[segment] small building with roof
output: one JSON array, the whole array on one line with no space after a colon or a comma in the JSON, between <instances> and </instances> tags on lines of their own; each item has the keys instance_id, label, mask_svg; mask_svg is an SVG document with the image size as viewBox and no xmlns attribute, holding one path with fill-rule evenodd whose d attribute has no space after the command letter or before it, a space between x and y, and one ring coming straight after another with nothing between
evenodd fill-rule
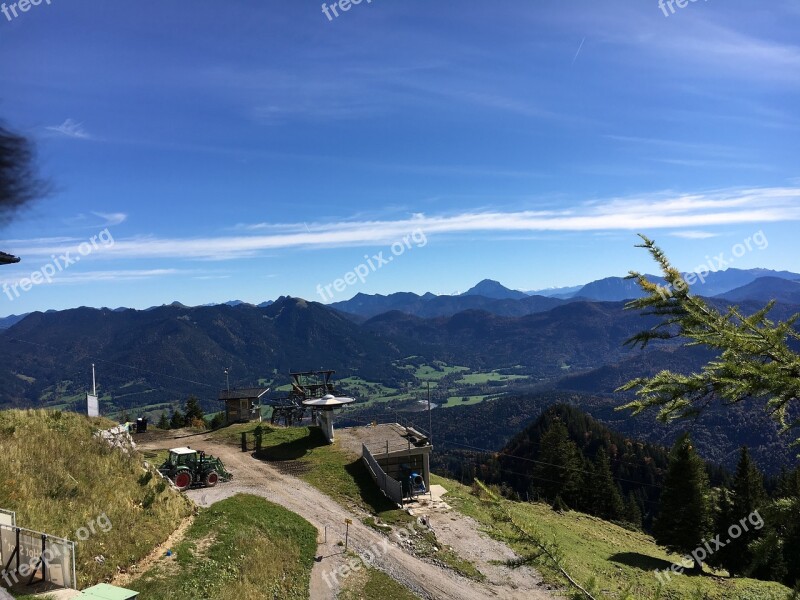
<instances>
[{"instance_id":1,"label":"small building with roof","mask_svg":"<svg viewBox=\"0 0 800 600\"><path fill-rule=\"evenodd\" d=\"M260 413L261 399L269 390L269 388L260 387L250 388L224 390L220 392L219 399L224 403L225 411L225 421L226 425L238 423L248 422L255 419Z\"/></svg>"},{"instance_id":2,"label":"small building with roof","mask_svg":"<svg viewBox=\"0 0 800 600\"><path fill-rule=\"evenodd\" d=\"M402 506L405 499L428 493L430 489L430 457L432 446L429 437L411 427L406 427L396 423L385 424L345 429L348 439L346 443L350 446L360 445L362 458L374 480L386 496Z\"/></svg>"}]
</instances>

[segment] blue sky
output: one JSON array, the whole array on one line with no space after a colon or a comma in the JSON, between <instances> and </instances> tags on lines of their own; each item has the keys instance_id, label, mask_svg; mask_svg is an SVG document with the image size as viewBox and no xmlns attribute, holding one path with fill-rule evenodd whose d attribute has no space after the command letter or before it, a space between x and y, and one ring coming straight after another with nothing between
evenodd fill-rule
<instances>
[{"instance_id":1,"label":"blue sky","mask_svg":"<svg viewBox=\"0 0 800 600\"><path fill-rule=\"evenodd\" d=\"M418 230L424 233L426 244L407 243L402 254L333 296L334 301L365 293L463 291L487 276L519 290L572 285L633 270L653 271L647 255L633 247L639 230L658 240L679 267L689 270L760 232L769 247L742 253L731 266L800 270L797 232L800 219L800 4L791 0L694 2L666 17L656 1L508 0L498 4L473 1L367 0L329 21L318 2L228 1L120 2L47 0L10 20L0 14L0 119L38 142L40 167L56 190L1 232L3 249L23 256L20 265L3 267L0 280L9 287L54 263L65 251L82 258L26 291L0 293L0 315L83 305L144 307L179 300L190 305L234 299L257 302L287 294L320 301L318 290ZM112 244L77 248L107 228Z\"/></svg>"}]
</instances>

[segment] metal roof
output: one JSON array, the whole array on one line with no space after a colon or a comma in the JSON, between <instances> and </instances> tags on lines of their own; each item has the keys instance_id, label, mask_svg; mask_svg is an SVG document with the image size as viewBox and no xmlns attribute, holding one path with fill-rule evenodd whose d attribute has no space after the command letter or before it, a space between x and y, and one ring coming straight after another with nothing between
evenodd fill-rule
<instances>
[{"instance_id":1,"label":"metal roof","mask_svg":"<svg viewBox=\"0 0 800 600\"><path fill-rule=\"evenodd\" d=\"M394 423L395 424L385 424L347 428L348 435L358 442L364 444L375 457L386 455L388 449L388 454L406 452L410 449L413 453L430 452L432 448L429 439L417 430Z\"/></svg>"},{"instance_id":2,"label":"metal roof","mask_svg":"<svg viewBox=\"0 0 800 600\"><path fill-rule=\"evenodd\" d=\"M268 392L270 388L257 387L259 388L249 388L225 390L220 391L219 400L224 400L258 399Z\"/></svg>"},{"instance_id":3,"label":"metal roof","mask_svg":"<svg viewBox=\"0 0 800 600\"><path fill-rule=\"evenodd\" d=\"M355 402L354 398L344 397L336 397L331 394L328 394L321 398L311 399L302 401L302 405L317 408L336 408Z\"/></svg>"}]
</instances>

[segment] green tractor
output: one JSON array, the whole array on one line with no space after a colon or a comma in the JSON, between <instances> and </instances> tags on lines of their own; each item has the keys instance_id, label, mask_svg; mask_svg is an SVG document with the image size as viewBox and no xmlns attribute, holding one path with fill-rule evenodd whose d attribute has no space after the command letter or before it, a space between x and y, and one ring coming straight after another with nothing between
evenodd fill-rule
<instances>
[{"instance_id":1,"label":"green tractor","mask_svg":"<svg viewBox=\"0 0 800 600\"><path fill-rule=\"evenodd\" d=\"M179 491L184 491L194 486L213 487L221 481L225 482L232 480L232 475L225 468L221 460L212 456L207 456L203 451L199 451L186 447L170 449L168 458L158 469L164 476L171 480Z\"/></svg>"}]
</instances>

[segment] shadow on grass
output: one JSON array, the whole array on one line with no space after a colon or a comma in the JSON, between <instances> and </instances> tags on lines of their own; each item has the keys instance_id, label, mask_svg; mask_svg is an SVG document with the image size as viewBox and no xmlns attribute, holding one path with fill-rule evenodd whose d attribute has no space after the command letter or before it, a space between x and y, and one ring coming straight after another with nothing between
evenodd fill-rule
<instances>
[{"instance_id":1,"label":"shadow on grass","mask_svg":"<svg viewBox=\"0 0 800 600\"><path fill-rule=\"evenodd\" d=\"M668 570L672 567L672 562L665 560L634 552L625 552L612 555L608 560L646 571L653 571L657 569L661 571ZM690 572L686 571L687 575Z\"/></svg>"},{"instance_id":2,"label":"shadow on grass","mask_svg":"<svg viewBox=\"0 0 800 600\"><path fill-rule=\"evenodd\" d=\"M359 490L361 500L376 514L398 509L397 505L386 497L372 478L362 459L358 459L345 466L345 470L352 478Z\"/></svg>"},{"instance_id":3,"label":"shadow on grass","mask_svg":"<svg viewBox=\"0 0 800 600\"><path fill-rule=\"evenodd\" d=\"M254 454L257 459L268 461L288 461L300 459L305 456L312 450L319 447L329 445L319 429L311 428L308 435L297 439L272 446L262 447L262 449ZM269 432L265 428L265 434ZM265 442L268 441L265 436Z\"/></svg>"},{"instance_id":4,"label":"shadow on grass","mask_svg":"<svg viewBox=\"0 0 800 600\"><path fill-rule=\"evenodd\" d=\"M670 570L674 563L669 561L634 552L624 552L615 554L609 558L610 561L619 563L646 571L653 571L658 570L662 572ZM703 576L716 577L714 574L691 567L692 568L684 568L681 573L687 576Z\"/></svg>"}]
</instances>

